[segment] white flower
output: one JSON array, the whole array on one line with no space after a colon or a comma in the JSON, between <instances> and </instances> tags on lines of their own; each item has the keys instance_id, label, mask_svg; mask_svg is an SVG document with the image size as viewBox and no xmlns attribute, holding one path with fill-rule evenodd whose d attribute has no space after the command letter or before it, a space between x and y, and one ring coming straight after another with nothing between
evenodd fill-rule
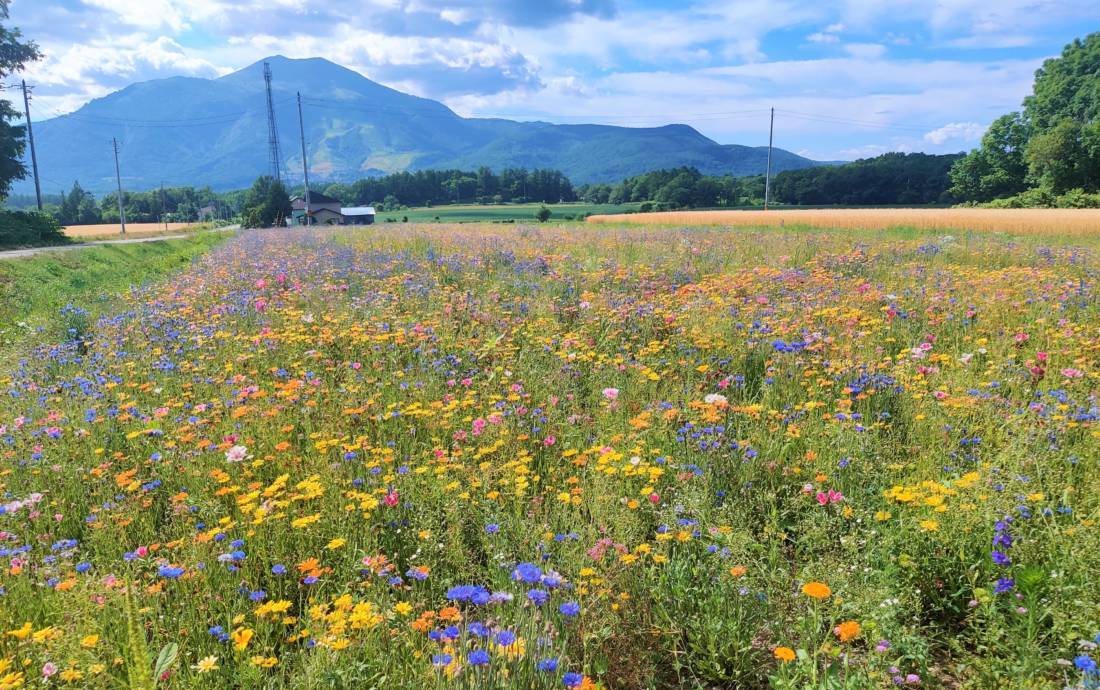
<instances>
[{"instance_id":1,"label":"white flower","mask_svg":"<svg viewBox=\"0 0 1100 690\"><path fill-rule=\"evenodd\" d=\"M716 393L712 393L704 396L704 402L713 405L720 407L725 407L728 403L726 396Z\"/></svg>"},{"instance_id":2,"label":"white flower","mask_svg":"<svg viewBox=\"0 0 1100 690\"><path fill-rule=\"evenodd\" d=\"M245 446L235 445L225 452L226 461L235 463L240 462L249 457L248 450Z\"/></svg>"}]
</instances>

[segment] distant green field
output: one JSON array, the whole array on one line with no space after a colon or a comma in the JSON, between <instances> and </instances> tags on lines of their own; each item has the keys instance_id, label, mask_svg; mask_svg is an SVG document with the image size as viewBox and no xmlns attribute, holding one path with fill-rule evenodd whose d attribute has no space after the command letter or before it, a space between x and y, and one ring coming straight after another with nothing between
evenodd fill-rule
<instances>
[{"instance_id":1,"label":"distant green field","mask_svg":"<svg viewBox=\"0 0 1100 690\"><path fill-rule=\"evenodd\" d=\"M506 204L502 205L455 205L415 208L389 212L377 211L376 223L403 222L404 218L413 223L442 222L502 222L506 221L525 222L535 222L535 214L543 204ZM641 203L613 204L602 205L578 203L566 203L564 204L547 204L552 213L550 222L556 221L580 219L587 213L598 214L622 213L628 210L637 210Z\"/></svg>"}]
</instances>

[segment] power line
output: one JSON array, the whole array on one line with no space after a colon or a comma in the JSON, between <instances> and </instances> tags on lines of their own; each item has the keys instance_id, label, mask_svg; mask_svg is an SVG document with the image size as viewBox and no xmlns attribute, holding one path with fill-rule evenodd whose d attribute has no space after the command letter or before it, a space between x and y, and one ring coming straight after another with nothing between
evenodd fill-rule
<instances>
[{"instance_id":1,"label":"power line","mask_svg":"<svg viewBox=\"0 0 1100 690\"><path fill-rule=\"evenodd\" d=\"M937 127L933 125L924 126L900 124L890 124L872 121L860 120L824 115L777 109L779 113L798 119L829 124L844 124L856 126L917 132L926 132Z\"/></svg>"}]
</instances>

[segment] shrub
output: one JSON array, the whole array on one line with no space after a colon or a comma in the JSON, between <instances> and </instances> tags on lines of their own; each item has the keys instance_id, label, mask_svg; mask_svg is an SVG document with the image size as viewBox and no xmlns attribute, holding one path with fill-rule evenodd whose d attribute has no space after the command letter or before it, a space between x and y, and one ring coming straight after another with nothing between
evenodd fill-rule
<instances>
[{"instance_id":1,"label":"shrub","mask_svg":"<svg viewBox=\"0 0 1100 690\"><path fill-rule=\"evenodd\" d=\"M19 247L61 245L71 243L70 239L64 235L57 221L51 216L34 212L24 212L0 211L0 247L8 248Z\"/></svg>"}]
</instances>

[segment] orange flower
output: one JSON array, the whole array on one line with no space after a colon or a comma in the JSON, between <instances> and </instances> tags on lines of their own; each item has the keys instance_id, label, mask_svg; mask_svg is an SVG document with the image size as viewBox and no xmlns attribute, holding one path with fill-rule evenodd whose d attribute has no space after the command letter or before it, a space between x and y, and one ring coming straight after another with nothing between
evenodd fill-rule
<instances>
[{"instance_id":1,"label":"orange flower","mask_svg":"<svg viewBox=\"0 0 1100 690\"><path fill-rule=\"evenodd\" d=\"M735 566L730 568L730 573L732 577L737 578L742 578L746 573L748 569L744 566Z\"/></svg>"},{"instance_id":2,"label":"orange flower","mask_svg":"<svg viewBox=\"0 0 1100 690\"><path fill-rule=\"evenodd\" d=\"M440 610L438 615L439 619L446 621L451 621L456 622L461 621L462 616L458 608L452 606L450 607L446 607Z\"/></svg>"},{"instance_id":3,"label":"orange flower","mask_svg":"<svg viewBox=\"0 0 1100 690\"><path fill-rule=\"evenodd\" d=\"M319 565L319 560L316 558L311 558L298 564L297 567L300 572L304 573L316 570Z\"/></svg>"},{"instance_id":4,"label":"orange flower","mask_svg":"<svg viewBox=\"0 0 1100 690\"><path fill-rule=\"evenodd\" d=\"M834 632L841 642L847 642L853 639L859 635L861 630L860 624L852 619L841 623L834 628Z\"/></svg>"},{"instance_id":5,"label":"orange flower","mask_svg":"<svg viewBox=\"0 0 1100 690\"><path fill-rule=\"evenodd\" d=\"M783 646L775 648L773 652L775 658L781 662L787 663L795 660L796 655L793 649Z\"/></svg>"},{"instance_id":6,"label":"orange flower","mask_svg":"<svg viewBox=\"0 0 1100 690\"><path fill-rule=\"evenodd\" d=\"M802 593L810 597L820 600L828 598L832 592L828 585L817 581L805 583L801 589Z\"/></svg>"}]
</instances>

